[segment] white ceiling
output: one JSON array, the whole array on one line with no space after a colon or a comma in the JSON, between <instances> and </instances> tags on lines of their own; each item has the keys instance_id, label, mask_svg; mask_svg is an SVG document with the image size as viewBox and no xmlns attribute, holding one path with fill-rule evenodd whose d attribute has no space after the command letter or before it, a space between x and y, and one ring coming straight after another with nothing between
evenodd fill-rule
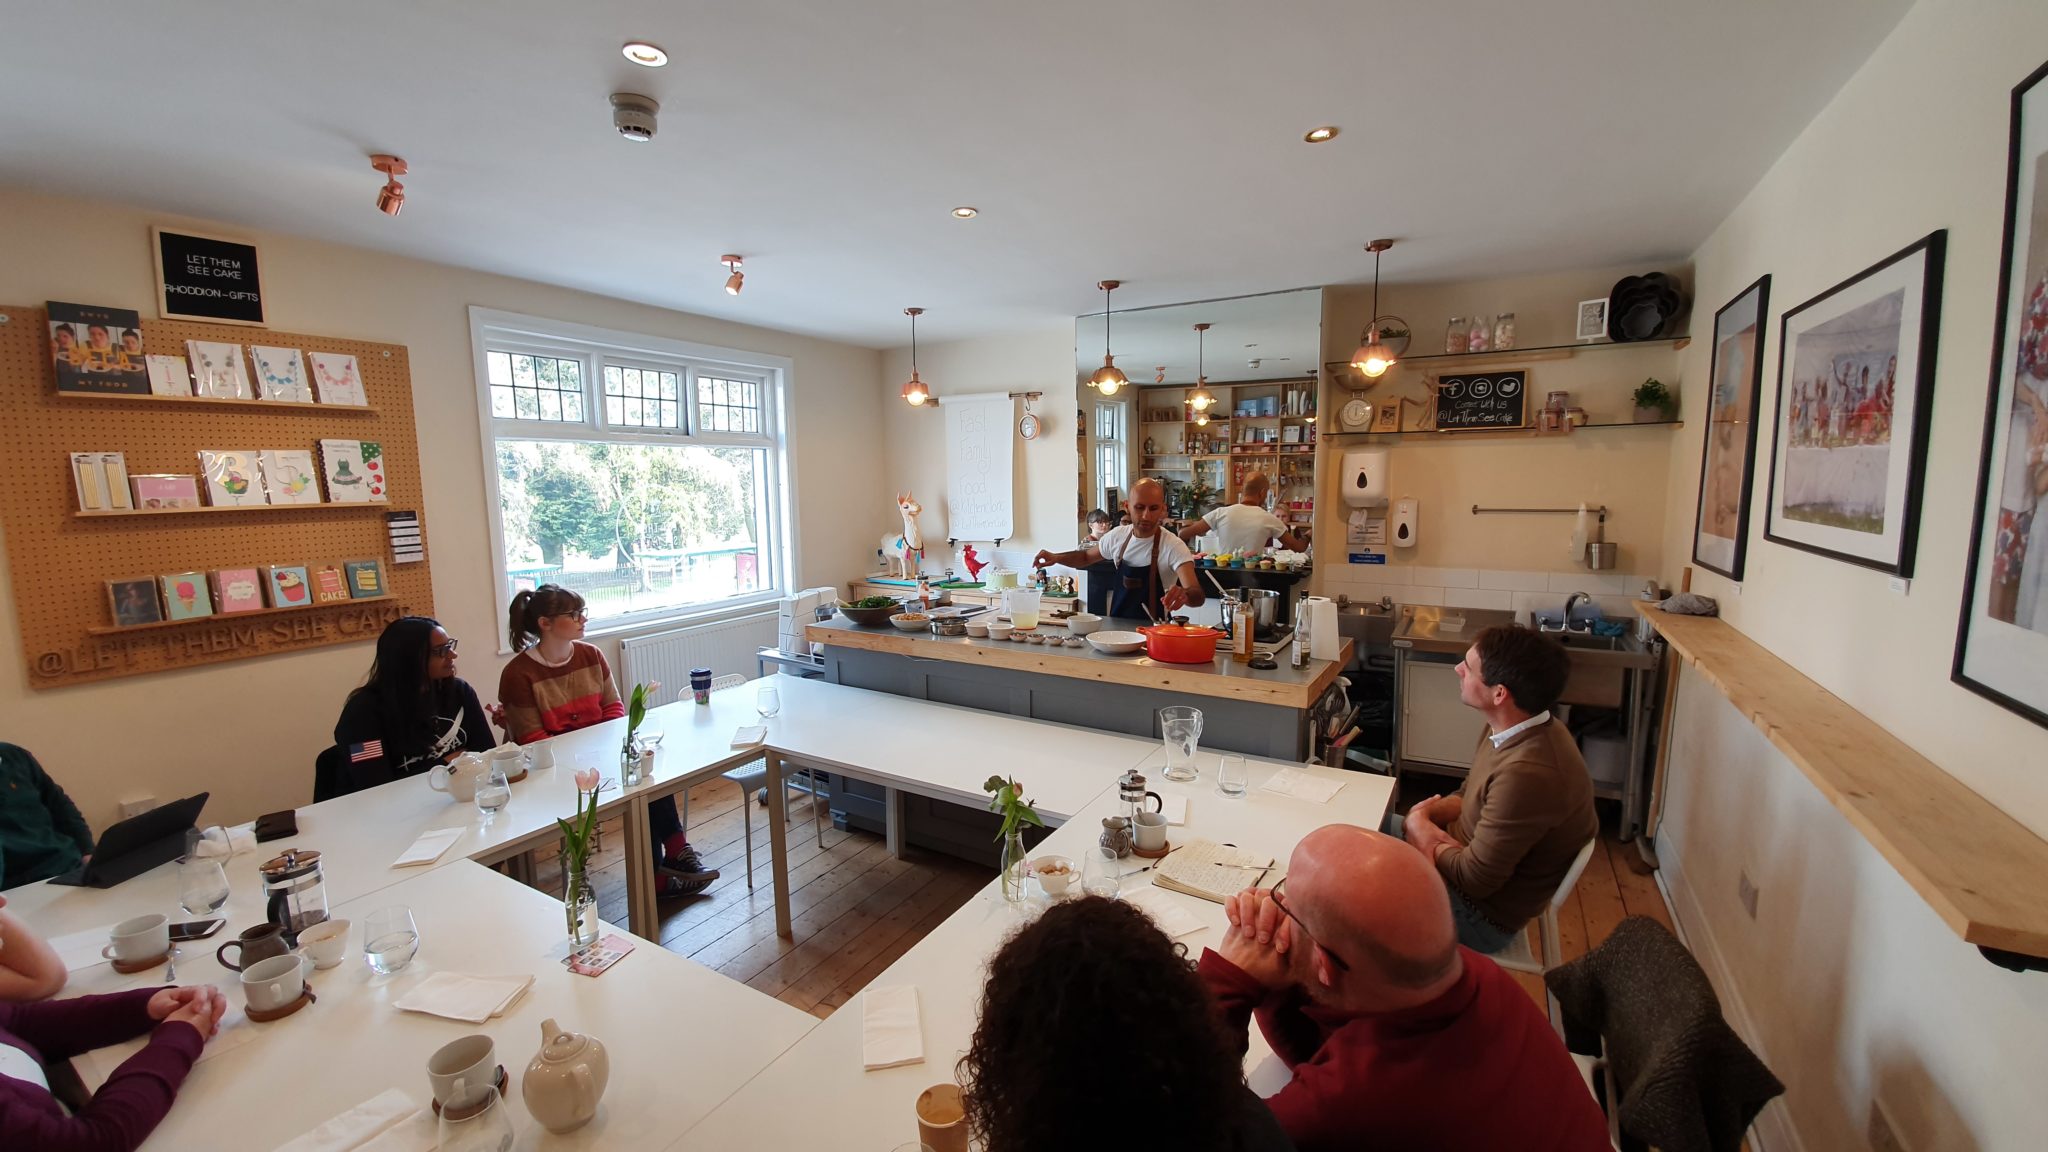
<instances>
[{"instance_id":1,"label":"white ceiling","mask_svg":"<svg viewBox=\"0 0 2048 1152\"><path fill-rule=\"evenodd\" d=\"M1199 355L1202 371L1213 384L1304 376L1311 370L1320 371L1322 290L1313 288L1230 299L1115 311L1110 332L1117 365L1137 384L1154 384L1160 368L1165 368L1165 384L1186 385L1195 379ZM1076 319L1077 375L1086 377L1103 364L1105 322L1099 309ZM1193 324L1212 324L1199 346Z\"/></svg>"},{"instance_id":2,"label":"white ceiling","mask_svg":"<svg viewBox=\"0 0 2048 1152\"><path fill-rule=\"evenodd\" d=\"M349 0L345 3L203 0L79 4L0 0L0 182L319 237L877 347L905 342L904 305L927 306L919 336L936 341L1040 325L1100 307L1094 281L1120 277L1119 308L1370 278L1365 239L1398 236L1388 281L1476 277L1676 257L1701 241L1896 22L1909 0L1295 0L1041 0L1025 4L964 0L584 0ZM663 102L659 138L637 147L611 133L607 95L640 90ZM374 211L370 151L394 151L412 163L405 214L394 221ZM630 37L661 43L673 61L658 72L633 67L617 51ZM717 256L746 255L747 292L727 298ZM1344 127L1338 141L1309 147L1300 133L1323 122ZM979 206L979 220L951 219L956 204Z\"/></svg>"}]
</instances>

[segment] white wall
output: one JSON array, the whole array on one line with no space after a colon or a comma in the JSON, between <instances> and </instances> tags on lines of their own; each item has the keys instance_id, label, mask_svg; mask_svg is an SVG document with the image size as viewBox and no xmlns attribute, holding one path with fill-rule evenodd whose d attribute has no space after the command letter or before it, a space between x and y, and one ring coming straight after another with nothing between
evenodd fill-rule
<instances>
[{"instance_id":1,"label":"white wall","mask_svg":"<svg viewBox=\"0 0 2048 1152\"><path fill-rule=\"evenodd\" d=\"M58 299L128 307L153 316L149 225L184 223L257 240L271 328L401 343L410 349L437 616L464 642L461 672L487 700L494 699L498 668L493 640L506 628L493 605L480 435L466 309L473 305L790 357L799 584L842 583L874 547L867 511L885 497L873 460L883 423L873 402L879 352L390 255L149 213L141 209L0 190L0 300L23 305ZM109 821L121 799L148 793L162 799L210 788L209 819L236 820L310 800L314 755L327 745L344 696L367 672L371 646L359 644L39 692L27 686L10 573L0 581L0 737L32 749L98 828Z\"/></svg>"},{"instance_id":2,"label":"white wall","mask_svg":"<svg viewBox=\"0 0 2048 1152\"><path fill-rule=\"evenodd\" d=\"M1764 410L1745 585L1694 569L1693 589L1719 598L1726 619L2037 832L2048 836L2048 732L1948 682L1976 480L1998 275L2010 89L2048 57L2048 7L2035 0L1922 0L1694 256L1698 314L1706 317L1762 273L1773 275ZM1808 1149L1857 1148L1873 1092L1920 1129L1910 1148L2034 1148L2048 1128L2048 1097L2018 1089L2048 1063L2048 978L2001 974L1956 939L1804 779L1708 692L1689 688L1681 702L1662 852L1696 949L1725 959L1722 992L1746 1007L1767 1061L1793 1086L1782 1112ZM1938 227L1949 230L1938 370L1916 576L1907 596L1889 590L1886 576L1764 541L1762 531L1780 314ZM1688 425L1671 456L1664 576L1674 581L1691 554L1705 390L1694 386L1682 396ZM1734 872L1746 866L1761 885L1763 910L1754 924L1733 907ZM1707 378L1710 339L1686 350L1685 380Z\"/></svg>"}]
</instances>

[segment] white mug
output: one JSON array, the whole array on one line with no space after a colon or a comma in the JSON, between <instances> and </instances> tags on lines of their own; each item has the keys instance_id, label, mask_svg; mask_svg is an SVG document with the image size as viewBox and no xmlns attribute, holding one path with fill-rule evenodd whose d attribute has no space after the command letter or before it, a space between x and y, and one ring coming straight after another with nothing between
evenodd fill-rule
<instances>
[{"instance_id":1,"label":"white mug","mask_svg":"<svg viewBox=\"0 0 2048 1152\"><path fill-rule=\"evenodd\" d=\"M533 769L540 770L552 769L555 765L554 751L550 742L542 741L526 748L529 763Z\"/></svg>"},{"instance_id":2,"label":"white mug","mask_svg":"<svg viewBox=\"0 0 2048 1152\"><path fill-rule=\"evenodd\" d=\"M312 960L316 969L330 969L340 964L345 955L350 921L343 919L332 919L315 924L301 931L298 936L300 952Z\"/></svg>"},{"instance_id":3,"label":"white mug","mask_svg":"<svg viewBox=\"0 0 2048 1152\"><path fill-rule=\"evenodd\" d=\"M121 921L110 930L109 943L101 950L104 958L125 963L132 963L159 958L168 954L170 947L168 918L160 914L150 914Z\"/></svg>"},{"instance_id":4,"label":"white mug","mask_svg":"<svg viewBox=\"0 0 2048 1152\"><path fill-rule=\"evenodd\" d=\"M311 958L292 953L267 958L249 966L242 971L240 978L248 1009L261 1012L273 1012L297 1001L304 992L306 975L312 964Z\"/></svg>"},{"instance_id":5,"label":"white mug","mask_svg":"<svg viewBox=\"0 0 2048 1152\"><path fill-rule=\"evenodd\" d=\"M471 1086L494 1084L497 1063L494 1043L488 1035L474 1034L459 1038L441 1047L428 1059L427 1068L434 1100L445 1100L458 1082Z\"/></svg>"},{"instance_id":6,"label":"white mug","mask_svg":"<svg viewBox=\"0 0 2048 1152\"><path fill-rule=\"evenodd\" d=\"M1134 840L1137 848L1148 852L1157 851L1165 847L1167 842L1167 818L1162 812L1140 812L1137 816L1134 831Z\"/></svg>"}]
</instances>

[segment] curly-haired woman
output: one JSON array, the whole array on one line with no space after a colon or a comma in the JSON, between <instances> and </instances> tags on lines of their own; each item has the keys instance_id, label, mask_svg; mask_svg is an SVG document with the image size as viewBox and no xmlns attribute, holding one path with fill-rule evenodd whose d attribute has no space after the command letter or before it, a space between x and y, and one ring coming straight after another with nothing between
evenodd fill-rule
<instances>
[{"instance_id":1,"label":"curly-haired woman","mask_svg":"<svg viewBox=\"0 0 2048 1152\"><path fill-rule=\"evenodd\" d=\"M1085 896L1057 904L1012 937L990 960L976 1032L959 1069L968 1126L988 1152L1030 1152L1058 1148L1161 1147L1183 1152L1284 1152L1292 1147L1265 1106L1246 1088L1236 1047L1222 1029L1211 996L1178 947L1139 910L1117 901Z\"/></svg>"}]
</instances>

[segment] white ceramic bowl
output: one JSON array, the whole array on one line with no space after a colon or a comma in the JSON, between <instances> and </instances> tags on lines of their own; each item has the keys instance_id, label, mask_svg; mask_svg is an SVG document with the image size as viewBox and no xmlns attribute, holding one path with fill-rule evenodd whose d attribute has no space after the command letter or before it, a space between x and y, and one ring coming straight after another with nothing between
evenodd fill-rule
<instances>
[{"instance_id":1,"label":"white ceramic bowl","mask_svg":"<svg viewBox=\"0 0 2048 1152\"><path fill-rule=\"evenodd\" d=\"M970 620L966 624L967 634L971 637L986 638L989 634L989 625L986 621Z\"/></svg>"},{"instance_id":2,"label":"white ceramic bowl","mask_svg":"<svg viewBox=\"0 0 2048 1152\"><path fill-rule=\"evenodd\" d=\"M1028 866L1030 873L1047 895L1057 897L1065 894L1079 879L1079 871L1074 861L1064 856L1048 855L1031 858Z\"/></svg>"},{"instance_id":3,"label":"white ceramic bowl","mask_svg":"<svg viewBox=\"0 0 2048 1152\"><path fill-rule=\"evenodd\" d=\"M1145 648L1145 637L1139 633L1130 631L1098 631L1086 635L1087 642L1099 652L1118 655L1135 653Z\"/></svg>"},{"instance_id":4,"label":"white ceramic bowl","mask_svg":"<svg viewBox=\"0 0 2048 1152\"><path fill-rule=\"evenodd\" d=\"M888 618L890 623L907 632L921 632L932 626L932 618L921 612L899 612L895 615Z\"/></svg>"},{"instance_id":5,"label":"white ceramic bowl","mask_svg":"<svg viewBox=\"0 0 2048 1152\"><path fill-rule=\"evenodd\" d=\"M1071 633L1078 636L1085 636L1100 630L1104 622L1102 616L1086 613L1077 613L1067 618L1066 624Z\"/></svg>"},{"instance_id":6,"label":"white ceramic bowl","mask_svg":"<svg viewBox=\"0 0 2048 1152\"><path fill-rule=\"evenodd\" d=\"M1008 641L1015 629L1012 624L997 621L986 624L987 638L998 641Z\"/></svg>"}]
</instances>

